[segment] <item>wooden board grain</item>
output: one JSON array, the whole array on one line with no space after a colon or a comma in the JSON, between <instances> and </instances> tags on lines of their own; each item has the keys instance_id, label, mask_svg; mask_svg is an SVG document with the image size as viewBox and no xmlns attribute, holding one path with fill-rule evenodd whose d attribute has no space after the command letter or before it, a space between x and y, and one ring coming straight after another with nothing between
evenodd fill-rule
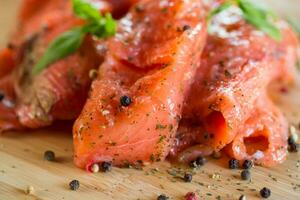
<instances>
[{"instance_id":1,"label":"wooden board grain","mask_svg":"<svg viewBox=\"0 0 300 200\"><path fill-rule=\"evenodd\" d=\"M185 183L179 179L168 174L166 170L172 169L169 163L159 163L153 166L146 167L143 171L131 169L121 169L115 168L109 173L90 174L74 167L71 159L72 151L71 135L67 132L51 131L44 130L42 131L27 133L12 133L6 134L0 138L0 199L68 199L72 200L77 199L133 199L154 200L158 194L165 193L173 199L183 199L184 194L189 191L194 191L199 193L205 199L215 199L219 195L225 200L231 200L238 199L240 194L246 194L249 199L259 199L257 195L260 188L266 186L272 189L272 199L279 200L285 199L296 200L300 198L299 177L300 169L297 165L297 160L300 160L297 154L290 155L288 161L278 167L271 169L256 167L252 171L252 182L241 181L239 177L240 170L234 171L226 169L226 160L210 160L206 166L196 171L192 183ZM49 149L55 151L58 159L55 163L42 160L44 151ZM68 190L68 183L73 179L78 179L81 184L80 189L76 192ZM33 186L35 190L34 195L27 196L24 191L29 185ZM221 179L214 179L210 176L214 174L220 174Z\"/></svg>"},{"instance_id":2,"label":"wooden board grain","mask_svg":"<svg viewBox=\"0 0 300 200\"><path fill-rule=\"evenodd\" d=\"M55 200L59 199L74 200L80 199L93 200L119 199L146 200L156 199L159 194L165 193L172 199L182 199L185 194L190 191L198 192L200 199L215 199L219 196L224 200L237 200L241 194L245 194L248 200L260 199L258 195L261 188L266 186L272 190L272 200L300 200L300 154L291 154L285 163L277 167L271 169L256 167L252 171L252 182L243 181L239 179L240 170L234 171L226 169L226 158L219 160L210 160L207 165L195 172L192 183L185 183L179 178L175 178L166 171L175 169L168 163L158 163L143 170L123 169L114 168L111 173L90 174L75 167L72 162L72 140L71 131L38 130L19 133L10 132L0 136L0 200L28 199ZM300 121L300 84L296 83L290 90L289 94L274 97L278 105L283 109L291 124L297 125ZM4 46L9 31L12 27L18 0L0 0L0 46ZM290 2L281 13L293 13L299 6L299 1L295 0L283 1L280 2ZM50 162L43 160L43 152L49 149L55 151L57 158L57 162ZM68 183L74 179L78 179L82 185L77 192L68 190ZM29 186L33 186L35 192L31 195L26 195L24 191ZM213 179L212 174L219 174L221 178ZM183 172L189 170L183 168Z\"/></svg>"},{"instance_id":3,"label":"wooden board grain","mask_svg":"<svg viewBox=\"0 0 300 200\"><path fill-rule=\"evenodd\" d=\"M16 18L16 15L19 3L22 0L0 0L0 48L1 48L6 44L7 40L9 37L9 33L14 29L15 25L14 23Z\"/></svg>"}]
</instances>

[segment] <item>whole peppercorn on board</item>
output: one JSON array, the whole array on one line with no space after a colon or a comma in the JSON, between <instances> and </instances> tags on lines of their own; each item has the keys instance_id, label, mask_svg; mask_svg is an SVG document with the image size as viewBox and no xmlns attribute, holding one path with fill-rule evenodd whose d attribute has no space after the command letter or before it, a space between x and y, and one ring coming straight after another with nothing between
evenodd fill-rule
<instances>
[{"instance_id":1,"label":"whole peppercorn on board","mask_svg":"<svg viewBox=\"0 0 300 200\"><path fill-rule=\"evenodd\" d=\"M286 162L274 168L264 168L256 166L250 170L251 174L250 180L242 180L241 175L242 168L233 170L228 169L228 158L224 155L218 160L209 157L206 164L198 169L193 170L183 166L174 166L166 162L156 164L140 169L124 169L114 168L109 172L105 173L101 172L94 174L88 173L74 166L72 158L73 154L71 128L66 127L35 131L24 134L11 132L0 135L0 200L12 199L70 199L74 200L79 199L139 199L143 200L156 199L159 195L164 194L172 199L183 199L188 192L195 192L200 199L216 199L231 200L238 199L242 195L251 200L260 199L260 190L265 187L271 189L271 199L280 199L293 200L300 199L300 153L291 153ZM273 96L274 101L280 106L289 120L290 124L295 126L299 133L300 113L300 77L299 82L292 88L278 88L274 85L274 90L281 90L282 94ZM0 0L0 48L6 44L8 31L13 29L14 19L19 0ZM288 14L300 20L300 5L298 0L279 1L275 0L267 0L282 14ZM43 157L46 151L53 151L55 155L54 161L49 161ZM75 191L71 190L69 185L72 180L78 180L81 186ZM183 178L186 173L191 174L192 178L191 182L185 182Z\"/></svg>"}]
</instances>

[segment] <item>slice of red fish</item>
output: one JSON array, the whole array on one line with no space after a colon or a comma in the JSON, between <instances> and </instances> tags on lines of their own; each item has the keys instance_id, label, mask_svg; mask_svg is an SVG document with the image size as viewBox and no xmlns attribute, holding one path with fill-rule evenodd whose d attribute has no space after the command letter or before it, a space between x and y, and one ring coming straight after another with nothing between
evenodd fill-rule
<instances>
[{"instance_id":1,"label":"slice of red fish","mask_svg":"<svg viewBox=\"0 0 300 200\"><path fill-rule=\"evenodd\" d=\"M0 79L0 89L1 95L5 95L1 98L0 109L0 114L1 112L0 119L0 133L7 130L16 129L20 130L24 128L23 127L20 123L16 114L15 113L15 95L13 87L13 79L11 75L6 75Z\"/></svg>"},{"instance_id":2,"label":"slice of red fish","mask_svg":"<svg viewBox=\"0 0 300 200\"><path fill-rule=\"evenodd\" d=\"M126 17L120 21L119 29L115 37L109 41L108 53L104 62L100 68L98 79L92 83L90 96L81 114L75 123L73 133L75 155L74 159L77 166L88 169L92 163L110 162L118 166L164 160L169 151L181 116L182 105L195 73L206 37L205 18L205 11L200 0L189 0L185 1L177 0L142 0L136 5L139 9L133 8ZM120 105L120 98L125 95L131 97L132 103L127 107Z\"/></svg>"},{"instance_id":3,"label":"slice of red fish","mask_svg":"<svg viewBox=\"0 0 300 200\"><path fill-rule=\"evenodd\" d=\"M271 101L266 95L262 95L255 104L256 105L250 117L241 128L231 144L226 147L227 152L236 159L241 160L250 159L248 160L253 160L256 164L268 167L271 167L283 162L285 160L287 153L288 125L287 121L283 115L280 111Z\"/></svg>"},{"instance_id":4,"label":"slice of red fish","mask_svg":"<svg viewBox=\"0 0 300 200\"><path fill-rule=\"evenodd\" d=\"M15 54L12 48L5 48L1 50L0 51L0 78L8 74L14 69L15 65Z\"/></svg>"},{"instance_id":5,"label":"slice of red fish","mask_svg":"<svg viewBox=\"0 0 300 200\"><path fill-rule=\"evenodd\" d=\"M189 126L198 126L203 127L204 131L194 129L198 135L199 143L207 144L216 150L220 150L234 139L239 129L244 123L255 108L254 102L265 92L269 83L276 80L288 82L292 80L295 73L295 65L297 58L297 51L298 43L296 35L286 23L282 21L276 22L282 33L282 39L279 43L243 20L238 11L233 8L225 11L214 19L210 28L212 33L208 38L207 44L201 57L201 67L197 69L196 80L192 87L190 95L184 106L184 110L183 115L186 120L193 123Z\"/></svg>"},{"instance_id":6,"label":"slice of red fish","mask_svg":"<svg viewBox=\"0 0 300 200\"><path fill-rule=\"evenodd\" d=\"M19 130L23 128L21 124L20 124L17 116L15 113L15 93L13 85L13 82L14 78L11 73L15 68L17 62L16 55L16 48L10 44L9 44L7 48L2 49L0 52L0 97L1 95L0 104L0 133L9 130L13 129L17 129Z\"/></svg>"},{"instance_id":7,"label":"slice of red fish","mask_svg":"<svg viewBox=\"0 0 300 200\"><path fill-rule=\"evenodd\" d=\"M70 120L78 116L85 102L91 81L89 74L90 70L98 67L101 62L101 56L97 52L94 42L91 38L86 38L86 39L80 49L74 54L66 58L55 63L38 75L34 77L27 76L32 68L30 65L23 66L15 70L15 77L17 77L15 83L15 90L17 94L16 112L22 125L29 128L37 128L50 125L55 120Z\"/></svg>"},{"instance_id":8,"label":"slice of red fish","mask_svg":"<svg viewBox=\"0 0 300 200\"><path fill-rule=\"evenodd\" d=\"M37 128L50 125L55 120L68 120L75 119L79 114L84 104L92 80L89 76L89 72L93 69L97 69L103 60L105 53L105 41L96 39L89 36L85 39L79 51L51 65L39 75L35 76L31 76L31 71L34 65L43 54L50 42L62 33L70 29L83 23L83 21L74 16L72 9L72 1L51 0L47 1L25 0L22 4L20 12L18 29L11 42L14 47L13 52L15 54L14 61L16 68L12 73L13 87L15 95L14 103L16 112L15 117L19 119L23 127L32 128ZM121 16L121 11L124 12L136 1L130 0L123 0L119 6L111 4L112 2L100 0L91 1L99 8L99 12L104 12L111 11L116 15ZM9 48L1 53L0 58L1 67L0 74L5 72L11 62L8 58ZM7 115L4 111L1 115ZM11 122L7 121L8 125Z\"/></svg>"}]
</instances>

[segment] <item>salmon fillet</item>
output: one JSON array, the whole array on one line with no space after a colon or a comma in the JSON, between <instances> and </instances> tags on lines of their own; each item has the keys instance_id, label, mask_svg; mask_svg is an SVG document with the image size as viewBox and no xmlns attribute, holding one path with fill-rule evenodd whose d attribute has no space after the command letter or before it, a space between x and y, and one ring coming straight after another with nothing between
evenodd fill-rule
<instances>
[{"instance_id":1,"label":"salmon fillet","mask_svg":"<svg viewBox=\"0 0 300 200\"><path fill-rule=\"evenodd\" d=\"M14 46L8 45L8 47L1 50L0 53L0 114L0 133L7 130L16 129L21 129L22 127L18 120L17 116L16 116L14 108L15 106L15 92L13 86L13 77L11 73L14 69L16 65L16 54Z\"/></svg>"},{"instance_id":2,"label":"salmon fillet","mask_svg":"<svg viewBox=\"0 0 300 200\"><path fill-rule=\"evenodd\" d=\"M288 124L282 113L279 110L264 93L255 103L255 108L252 112L250 117L240 129L231 144L226 147L227 152L233 157L239 160L243 160L247 159L252 160L257 164L268 167L271 167L283 162L285 160L287 153L288 125Z\"/></svg>"},{"instance_id":3,"label":"salmon fillet","mask_svg":"<svg viewBox=\"0 0 300 200\"><path fill-rule=\"evenodd\" d=\"M105 53L105 41L100 40L87 36L78 52L52 64L41 73L36 76L31 75L32 68L45 51L50 42L62 33L76 26L81 25L83 21L74 16L72 9L72 1L51 0L47 1L31 0L24 0L20 12L18 29L11 43L14 48L12 53L16 54L14 61L16 68L13 70L11 78L15 95L14 104L16 117L25 128L37 128L51 125L54 120L68 120L75 119L80 113L86 99L90 84L92 80L89 76L90 70L97 69L103 60ZM125 12L134 0L123 0L121 5L112 5L109 1L97 0L93 0L101 12L111 11L116 15L121 16L121 11ZM8 56L10 49L5 49L0 55L0 71L4 73L11 63ZM6 116L6 113L1 114Z\"/></svg>"},{"instance_id":4,"label":"salmon fillet","mask_svg":"<svg viewBox=\"0 0 300 200\"><path fill-rule=\"evenodd\" d=\"M17 116L15 113L15 95L13 87L13 79L11 75L6 75L0 79L0 87L1 95L4 94L3 98L1 98L0 109L0 114L1 112L0 119L0 133L7 130L16 129L20 130L23 128L19 121Z\"/></svg>"},{"instance_id":5,"label":"salmon fillet","mask_svg":"<svg viewBox=\"0 0 300 200\"><path fill-rule=\"evenodd\" d=\"M210 35L206 38L206 13L209 6L200 0L92 0L102 13L111 12L115 18L120 18L130 10L128 14L119 21L117 35L107 41L96 39L88 35L77 52L52 64L41 73L36 76L31 75L32 68L45 51L50 42L64 32L85 22L73 15L71 0L51 0L46 1L34 0L23 0L20 12L18 30L13 36L10 44L0 52L0 132L13 129L38 128L50 125L56 120L73 120L79 115L73 127L74 151L74 161L76 165L89 171L94 163L110 162L116 166L140 165L163 160L168 156L182 162L187 162L223 149L231 156L239 160L249 159L260 165L270 167L283 162L287 153L287 122L283 115L267 96L267 88L270 83L277 81L291 83L294 77L298 43L296 35L284 21L276 20L276 26L281 30L282 40L277 42L245 21L237 8L230 8L214 17L209 28ZM92 80L89 76L91 70L99 68L98 76L88 93ZM215 0L212 6L218 6L224 0Z\"/></svg>"},{"instance_id":6,"label":"salmon fillet","mask_svg":"<svg viewBox=\"0 0 300 200\"><path fill-rule=\"evenodd\" d=\"M0 78L8 74L14 69L15 65L15 54L13 50L14 49L9 48L5 48L1 50L0 51Z\"/></svg>"},{"instance_id":7,"label":"salmon fillet","mask_svg":"<svg viewBox=\"0 0 300 200\"><path fill-rule=\"evenodd\" d=\"M207 144L217 151L223 148L233 140L239 129L249 117L252 112L255 108L254 102L266 91L267 87L270 82L279 80L289 82L292 80L295 73L295 65L297 58L297 50L298 42L295 33L288 27L287 23L280 21L276 23L282 33L282 40L277 42L265 34L243 20L238 10L234 8L230 8L219 15L214 19L210 28L212 33L208 38L207 44L201 57L201 66L197 69L196 79L192 87L191 92L184 106L182 126L188 126L188 129L196 134L197 143ZM188 131L179 131L177 138L189 138L182 135ZM178 142L179 146L183 143L195 143L195 141ZM178 146L173 149L173 153L179 151L175 148L183 148Z\"/></svg>"},{"instance_id":8,"label":"salmon fillet","mask_svg":"<svg viewBox=\"0 0 300 200\"><path fill-rule=\"evenodd\" d=\"M92 163L111 162L117 166L132 165L163 160L168 153L181 116L182 106L186 95L195 74L206 36L205 19L205 11L200 0L189 0L185 1L177 0L141 0L120 22L116 36L109 41L105 62L100 66L98 79L92 84L89 98L81 114L74 124L73 133L75 155L74 159L77 166L88 170ZM126 106L120 104L120 99L126 95L132 101L130 105Z\"/></svg>"},{"instance_id":9,"label":"salmon fillet","mask_svg":"<svg viewBox=\"0 0 300 200\"><path fill-rule=\"evenodd\" d=\"M11 99L13 103L15 111L15 118L19 119L20 123L23 127L34 128L42 127L51 124L54 119L65 119L63 120L73 119L79 114L87 95L87 91L91 81L88 75L89 70L97 67L100 63L102 55L98 55L95 45L90 39L86 39L79 52L50 66L36 77L31 76L31 71L34 65L42 55L50 42L57 36L73 27L82 23L81 21L74 17L72 12L71 1L59 1L53 0L42 3L37 1L30 0L31 5L25 0L21 8L21 17L17 33L21 35L11 42L16 55L14 60L15 68L11 73L9 82L14 93L14 99ZM20 125L16 127L8 126L12 129L19 129ZM9 112L13 114L11 107ZM5 112L1 115L8 115ZM76 94L81 95L76 98ZM6 122L10 125L10 120Z\"/></svg>"},{"instance_id":10,"label":"salmon fillet","mask_svg":"<svg viewBox=\"0 0 300 200\"><path fill-rule=\"evenodd\" d=\"M84 42L80 49L74 54L53 64L38 75L33 77L29 75L33 65L30 65L30 60L24 60L21 67L14 71L15 80L14 84L17 97L16 108L16 113L22 125L29 128L37 128L50 125L55 120L70 120L76 118L80 113L86 99L90 84L92 80L89 76L89 71L98 67L102 60L102 55L97 53L95 43L89 36ZM34 57L36 52L30 52L29 58ZM38 48L42 46L37 40L36 44Z\"/></svg>"}]
</instances>

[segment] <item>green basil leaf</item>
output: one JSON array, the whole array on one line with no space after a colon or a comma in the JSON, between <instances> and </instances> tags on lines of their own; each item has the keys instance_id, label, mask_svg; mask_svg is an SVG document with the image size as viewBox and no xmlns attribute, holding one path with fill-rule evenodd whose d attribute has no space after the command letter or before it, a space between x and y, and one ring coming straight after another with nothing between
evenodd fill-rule
<instances>
[{"instance_id":1,"label":"green basil leaf","mask_svg":"<svg viewBox=\"0 0 300 200\"><path fill-rule=\"evenodd\" d=\"M111 36L115 34L116 32L117 27L117 23L112 17L110 13L106 13L105 17L106 21L105 26L106 37L109 36Z\"/></svg>"},{"instance_id":2,"label":"green basil leaf","mask_svg":"<svg viewBox=\"0 0 300 200\"><path fill-rule=\"evenodd\" d=\"M85 0L72 0L73 6L73 11L75 15L87 21L86 25L76 28L64 33L51 42L48 48L43 56L37 64L33 67L32 73L36 75L52 63L69 55L75 52L80 46L86 34L91 34L99 38L106 38L115 34L116 30L116 22L108 12L105 16L101 15L97 8L95 8L92 4Z\"/></svg>"},{"instance_id":3,"label":"green basil leaf","mask_svg":"<svg viewBox=\"0 0 300 200\"><path fill-rule=\"evenodd\" d=\"M32 73L35 75L39 73L50 64L73 53L79 48L82 43L85 33L81 28L75 28L65 33L64 33L58 37L53 41L52 41L44 54L37 64L34 67Z\"/></svg>"},{"instance_id":4,"label":"green basil leaf","mask_svg":"<svg viewBox=\"0 0 300 200\"><path fill-rule=\"evenodd\" d=\"M82 19L94 21L101 20L101 15L98 9L90 3L85 0L72 0L73 4L73 10L77 17L82 18Z\"/></svg>"},{"instance_id":5,"label":"green basil leaf","mask_svg":"<svg viewBox=\"0 0 300 200\"><path fill-rule=\"evenodd\" d=\"M251 3L247 0L238 0L238 4L241 10L246 21L253 25L260 30L261 30L269 35L269 36L278 41L281 39L281 31L274 25L269 21L269 17L275 17L269 13L271 12L269 12L264 10L258 7Z\"/></svg>"},{"instance_id":6,"label":"green basil leaf","mask_svg":"<svg viewBox=\"0 0 300 200\"><path fill-rule=\"evenodd\" d=\"M254 17L263 19L267 19L269 15L271 15L273 16L270 11L268 11L251 3L247 0L238 0L237 3L239 7L243 12L247 12L249 14Z\"/></svg>"},{"instance_id":7,"label":"green basil leaf","mask_svg":"<svg viewBox=\"0 0 300 200\"><path fill-rule=\"evenodd\" d=\"M107 13L104 18L103 18L99 21L95 23L90 24L92 25L86 25L90 28L88 28L88 32L99 38L106 38L115 34L117 25L115 21L109 13Z\"/></svg>"},{"instance_id":8,"label":"green basil leaf","mask_svg":"<svg viewBox=\"0 0 300 200\"><path fill-rule=\"evenodd\" d=\"M249 23L253 25L260 30L266 33L272 38L277 41L280 41L281 39L281 33L279 29L275 26L267 21L259 19L260 18L254 18L250 15L246 13L242 14L244 15L245 20L249 22Z\"/></svg>"}]
</instances>

